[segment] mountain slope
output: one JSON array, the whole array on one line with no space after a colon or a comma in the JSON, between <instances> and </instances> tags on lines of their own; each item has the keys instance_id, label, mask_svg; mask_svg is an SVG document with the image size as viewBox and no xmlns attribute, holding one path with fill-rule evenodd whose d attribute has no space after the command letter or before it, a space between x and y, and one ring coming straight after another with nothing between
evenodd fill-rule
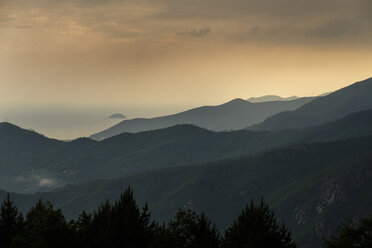
<instances>
[{"instance_id":1,"label":"mountain slope","mask_svg":"<svg viewBox=\"0 0 372 248\"><path fill-rule=\"evenodd\" d=\"M299 244L308 247L319 247L322 236L326 237L335 232L336 226L350 218L357 218L372 213L372 206L372 137L329 143L307 144L294 145L284 149L276 150L254 157L247 157L210 163L204 165L164 169L134 174L119 179L95 181L71 185L49 192L30 195L12 195L16 203L22 210L26 210L40 198L51 201L69 217L75 217L84 209L92 212L105 199L115 200L128 185L134 188L135 195L141 205L147 201L155 219L159 221L167 220L173 216L178 208L190 208L200 211L205 211L209 217L216 221L219 227L223 228L230 224L239 213L242 207L252 199L258 200L262 196L272 205L280 218L290 225ZM0 198L6 195L2 192Z\"/></svg>"},{"instance_id":2,"label":"mountain slope","mask_svg":"<svg viewBox=\"0 0 372 248\"><path fill-rule=\"evenodd\" d=\"M31 191L37 190L40 188L40 184L46 183L45 179L47 179L52 172L50 169L44 170L43 161L47 155L54 156L55 152L64 146L64 142L47 138L35 132L22 129L9 123L0 123L0 184L3 189L21 190L25 188Z\"/></svg>"},{"instance_id":3,"label":"mountain slope","mask_svg":"<svg viewBox=\"0 0 372 248\"><path fill-rule=\"evenodd\" d=\"M137 172L168 167L176 167L203 163L211 161L255 154L273 149L304 142L324 142L372 135L372 109L350 115L339 120L309 129L274 132L254 132L245 130L229 132L214 132L188 125L180 125L169 128L132 134L126 133L103 140L99 142L84 138L78 139L71 142L64 142L48 139L35 133L12 126L19 133L23 133L36 138L31 144L18 137L12 138L11 132L6 132L7 139L0 136L0 188L20 192L33 192L37 190L46 190L65 184L100 178L113 178L123 176L129 173Z\"/></svg>"},{"instance_id":4,"label":"mountain slope","mask_svg":"<svg viewBox=\"0 0 372 248\"><path fill-rule=\"evenodd\" d=\"M24 192L33 192L39 190L45 190L54 187L64 185L63 176L63 164L61 163L64 159L74 157L78 154L82 153L85 148L97 142L89 139L78 139L72 142L65 142L48 138L33 131L23 129L9 123L0 123L0 188Z\"/></svg>"},{"instance_id":5,"label":"mountain slope","mask_svg":"<svg viewBox=\"0 0 372 248\"><path fill-rule=\"evenodd\" d=\"M302 142L324 142L372 135L372 109L354 114L333 122L299 131L265 132L238 131L228 132L214 132L187 125L181 125L169 128L134 134L122 134L99 142L85 153L74 159L70 164L76 164L83 171L85 177L94 178L104 175L109 178L137 171L149 170L157 168L171 167L202 163L215 160L255 154L272 149ZM104 168L100 164L105 164Z\"/></svg>"},{"instance_id":6,"label":"mountain slope","mask_svg":"<svg viewBox=\"0 0 372 248\"><path fill-rule=\"evenodd\" d=\"M372 108L372 78L356 83L325 96L317 98L313 101L306 104L296 110L284 112L274 115L268 118L263 122L249 127L250 130L280 130L300 128L304 128L320 124L343 117L348 114Z\"/></svg>"},{"instance_id":7,"label":"mountain slope","mask_svg":"<svg viewBox=\"0 0 372 248\"><path fill-rule=\"evenodd\" d=\"M91 136L92 139L101 140L125 132L133 133L138 132L152 130L169 127L179 124L192 124L210 130L218 131L235 130L242 129L246 127L260 122L272 115L284 111L293 110L309 102L315 98L310 97L306 98L300 98L295 100L289 101L253 103L240 99L236 99L224 104L217 106L206 106L193 109L183 112L177 114L148 119L140 118L123 121L110 128Z\"/></svg>"}]
</instances>

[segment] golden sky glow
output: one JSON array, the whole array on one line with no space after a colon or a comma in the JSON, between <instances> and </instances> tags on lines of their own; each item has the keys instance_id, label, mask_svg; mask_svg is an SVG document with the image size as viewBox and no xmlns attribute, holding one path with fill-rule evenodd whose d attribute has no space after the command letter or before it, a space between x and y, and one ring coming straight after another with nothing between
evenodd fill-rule
<instances>
[{"instance_id":1,"label":"golden sky glow","mask_svg":"<svg viewBox=\"0 0 372 248\"><path fill-rule=\"evenodd\" d=\"M237 97L246 98L268 94L309 96L335 90L356 81L372 76L372 3L368 0L209 0L0 0L0 105L61 104L81 105L128 104L193 106L211 104L219 104Z\"/></svg>"}]
</instances>

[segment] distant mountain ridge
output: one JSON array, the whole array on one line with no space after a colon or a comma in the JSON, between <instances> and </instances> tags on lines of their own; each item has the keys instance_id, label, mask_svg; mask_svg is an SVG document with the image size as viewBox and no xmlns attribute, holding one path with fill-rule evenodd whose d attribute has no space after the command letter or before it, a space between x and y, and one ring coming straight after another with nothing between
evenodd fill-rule
<instances>
[{"instance_id":1,"label":"distant mountain ridge","mask_svg":"<svg viewBox=\"0 0 372 248\"><path fill-rule=\"evenodd\" d=\"M301 130L295 130L276 132L255 132L244 130L229 132L215 132L189 125L180 125L158 130L135 133L125 133L100 141L96 141L86 138L82 138L69 142L65 142L49 139L36 133L5 123L0 124L0 188L18 192L22 191L33 192L57 187L69 183L101 178L114 178L132 173L168 167L177 167L242 156L253 155L273 149L304 142L326 142L372 135L372 109L352 114L341 119L323 125Z\"/></svg>"},{"instance_id":2,"label":"distant mountain ridge","mask_svg":"<svg viewBox=\"0 0 372 248\"><path fill-rule=\"evenodd\" d=\"M248 129L253 130L274 130L299 129L317 125L340 118L348 114L372 108L372 77L363 81L358 82L312 101L302 106L295 110L287 111L273 115L261 123L249 126Z\"/></svg>"},{"instance_id":3,"label":"distant mountain ridge","mask_svg":"<svg viewBox=\"0 0 372 248\"><path fill-rule=\"evenodd\" d=\"M128 129L155 128L147 131L121 133L98 141L88 138L80 138L67 142L48 138L32 130L26 130L9 123L0 123L0 203L10 191L15 204L25 213L39 199L50 201L68 217L76 217L83 210L91 212L106 199L114 201L130 184L140 205L148 202L154 219L161 222L169 220L179 208L190 209L206 213L222 230L232 222L242 208L252 199L257 200L262 197L270 204L281 221L285 221L292 231L299 248L321 248L322 239L334 235L337 226L350 220L365 217L372 212L372 77L324 96L311 100L296 109L274 114L261 123L252 125L245 129L230 131L214 131L199 127L208 124L212 130L228 126L234 128L263 114L281 109L303 99L255 103L239 99L217 106L201 107L173 115L150 119L136 119L121 122L117 131L121 131L123 126ZM198 120L198 124L177 123L181 121Z\"/></svg>"},{"instance_id":4,"label":"distant mountain ridge","mask_svg":"<svg viewBox=\"0 0 372 248\"><path fill-rule=\"evenodd\" d=\"M189 110L176 114L153 118L140 118L125 120L103 131L89 136L93 139L98 140L102 140L115 135L126 132L133 133L164 128L180 124L192 124L209 130L218 131L238 130L260 122L272 115L284 111L293 110L315 99L314 97L306 97L288 101L253 103L240 99L235 99L221 105L215 106L205 106Z\"/></svg>"},{"instance_id":5,"label":"distant mountain ridge","mask_svg":"<svg viewBox=\"0 0 372 248\"><path fill-rule=\"evenodd\" d=\"M296 96L285 97L281 97L276 95L264 95L266 96L256 97L252 97L246 100L253 103L267 102L274 101L289 101L294 100L300 98Z\"/></svg>"}]
</instances>

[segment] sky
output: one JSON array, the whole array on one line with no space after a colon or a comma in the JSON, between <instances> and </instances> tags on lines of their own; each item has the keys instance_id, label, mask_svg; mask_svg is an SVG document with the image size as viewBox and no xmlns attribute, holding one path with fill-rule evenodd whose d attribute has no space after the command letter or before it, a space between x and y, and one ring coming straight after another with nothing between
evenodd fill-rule
<instances>
[{"instance_id":1,"label":"sky","mask_svg":"<svg viewBox=\"0 0 372 248\"><path fill-rule=\"evenodd\" d=\"M157 0L0 0L0 119L18 112L18 119L26 112L52 112L61 109L84 112L96 110L104 117L113 111L122 112L130 117L147 117L170 113L202 105L216 105L238 97L245 99L251 97L272 94L284 96L312 96L335 90L372 76L372 1L368 0Z\"/></svg>"}]
</instances>

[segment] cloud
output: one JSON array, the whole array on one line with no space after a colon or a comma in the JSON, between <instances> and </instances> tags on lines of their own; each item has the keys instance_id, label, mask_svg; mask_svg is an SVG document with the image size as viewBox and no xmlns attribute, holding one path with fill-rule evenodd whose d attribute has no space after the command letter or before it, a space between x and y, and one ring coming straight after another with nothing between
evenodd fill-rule
<instances>
[{"instance_id":1,"label":"cloud","mask_svg":"<svg viewBox=\"0 0 372 248\"><path fill-rule=\"evenodd\" d=\"M181 36L186 35L188 35L194 37L199 37L197 38L202 37L208 35L211 31L210 27L205 27L198 29L194 29L190 31L178 32L177 34Z\"/></svg>"},{"instance_id":2,"label":"cloud","mask_svg":"<svg viewBox=\"0 0 372 248\"><path fill-rule=\"evenodd\" d=\"M50 188L56 185L56 180L51 178L43 177L42 177L38 175L31 175L27 176L17 176L15 179L16 182L25 183L36 185L40 187Z\"/></svg>"},{"instance_id":3,"label":"cloud","mask_svg":"<svg viewBox=\"0 0 372 248\"><path fill-rule=\"evenodd\" d=\"M341 44L359 43L371 40L372 35L371 22L372 0L357 0L353 1L345 0L283 0L279 1L271 0L266 1L256 0L233 0L229 1L217 0L208 0L200 1L196 0L180 1L162 0L164 6L156 16L157 19L183 23L192 22L207 22L213 26L216 40L230 39L234 41L246 42L250 41L277 44L296 44L300 45L305 44L330 44L334 42ZM344 39L336 41L339 36Z\"/></svg>"},{"instance_id":4,"label":"cloud","mask_svg":"<svg viewBox=\"0 0 372 248\"><path fill-rule=\"evenodd\" d=\"M32 179L34 179L38 182L38 186L43 187L48 187L48 188L53 186L55 184L55 180L50 178L42 178L38 176L36 176Z\"/></svg>"},{"instance_id":5,"label":"cloud","mask_svg":"<svg viewBox=\"0 0 372 248\"><path fill-rule=\"evenodd\" d=\"M203 19L239 19L252 16L263 16L273 18L301 18L301 19L313 16L328 15L331 13L338 13L344 11L350 11L350 6L355 6L361 1L366 1L364 0L357 0L353 1L347 0L315 0L311 1L305 0L264 0L232 0L228 1L224 0L190 0L184 1L162 0L158 3L162 3L163 7L158 16L163 18L178 19L198 18Z\"/></svg>"},{"instance_id":6,"label":"cloud","mask_svg":"<svg viewBox=\"0 0 372 248\"><path fill-rule=\"evenodd\" d=\"M15 28L32 29L40 29L63 34L92 35L134 44L157 44L169 42L182 42L181 39L172 40L173 35L201 38L210 34L213 26L213 42L257 42L277 44L329 44L339 37L344 38L336 42L343 44L363 42L372 38L371 19L372 4L370 0L280 0L233 0L229 1L221 0L188 0L184 1L164 0L151 1L147 0L66 0L62 1L52 0L43 0L27 1L23 0L5 1L0 1L1 5L9 7L0 9L0 18L0 27L6 26ZM202 27L180 31L181 27ZM202 42L211 42L207 38ZM202 26L207 22L209 26Z\"/></svg>"},{"instance_id":7,"label":"cloud","mask_svg":"<svg viewBox=\"0 0 372 248\"><path fill-rule=\"evenodd\" d=\"M195 30L190 31L189 34L194 37L201 37L206 35L212 30L208 27L204 27L206 28L203 28Z\"/></svg>"},{"instance_id":8,"label":"cloud","mask_svg":"<svg viewBox=\"0 0 372 248\"><path fill-rule=\"evenodd\" d=\"M327 39L332 38L339 38L341 37L358 35L358 34L360 30L360 26L354 21L347 18L340 17L336 17L336 18L329 20L326 21L322 23L309 32L310 35L319 38Z\"/></svg>"},{"instance_id":9,"label":"cloud","mask_svg":"<svg viewBox=\"0 0 372 248\"><path fill-rule=\"evenodd\" d=\"M272 22L252 25L236 30L235 30L225 35L230 39L240 42L247 43L252 42L267 43L277 45L304 45L308 46L331 45L342 45L346 46L360 44L368 44L369 41L372 41L372 33L367 22L356 18L352 18L349 16L331 16L328 18L319 18L319 19L306 22L297 22L279 21L276 23Z\"/></svg>"},{"instance_id":10,"label":"cloud","mask_svg":"<svg viewBox=\"0 0 372 248\"><path fill-rule=\"evenodd\" d=\"M137 37L141 35L141 31L137 30L133 30L127 29L123 26L116 23L110 23L106 24L102 24L92 28L92 31L99 32L112 38L121 39L128 39Z\"/></svg>"}]
</instances>

